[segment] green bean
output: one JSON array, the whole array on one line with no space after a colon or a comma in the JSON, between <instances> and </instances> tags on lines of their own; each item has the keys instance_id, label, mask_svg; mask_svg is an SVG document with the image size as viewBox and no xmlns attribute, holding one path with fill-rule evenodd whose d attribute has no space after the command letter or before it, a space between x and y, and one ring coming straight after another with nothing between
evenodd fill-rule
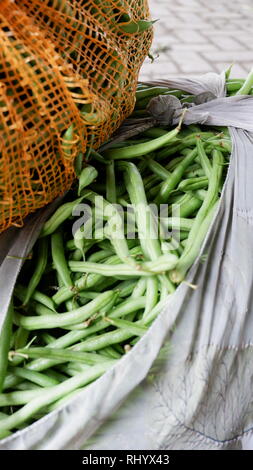
<instances>
[{"instance_id":1,"label":"green bean","mask_svg":"<svg viewBox=\"0 0 253 470\"><path fill-rule=\"evenodd\" d=\"M141 336L146 333L147 329L147 327L139 325L138 322L133 322L125 320L117 319L118 320L109 318L106 317L105 320L109 322L112 325L120 329L127 330L133 334L131 335Z\"/></svg>"},{"instance_id":2,"label":"green bean","mask_svg":"<svg viewBox=\"0 0 253 470\"><path fill-rule=\"evenodd\" d=\"M58 370L49 369L48 367L47 372L47 376L48 376L56 380L60 383L66 380L66 376ZM32 370L30 367L27 367L27 369ZM27 363L29 364L29 365L33 363L31 362Z\"/></svg>"},{"instance_id":3,"label":"green bean","mask_svg":"<svg viewBox=\"0 0 253 470\"><path fill-rule=\"evenodd\" d=\"M43 293L37 290L35 290L31 298L39 303L40 303L48 308L53 311L55 311L55 306L53 300L49 297Z\"/></svg>"},{"instance_id":4,"label":"green bean","mask_svg":"<svg viewBox=\"0 0 253 470\"><path fill-rule=\"evenodd\" d=\"M125 264L117 264L112 266L101 263L77 262L73 261L69 261L69 267L72 272L78 272L98 274L104 276L116 276L120 278L127 276L133 277L146 276L149 274L141 267L144 265L138 265L138 267L134 269L132 266Z\"/></svg>"},{"instance_id":5,"label":"green bean","mask_svg":"<svg viewBox=\"0 0 253 470\"><path fill-rule=\"evenodd\" d=\"M194 191L200 189L204 189L208 187L208 178L205 176L202 177L190 178L183 180L182 179L178 186L178 189L182 191Z\"/></svg>"},{"instance_id":6,"label":"green bean","mask_svg":"<svg viewBox=\"0 0 253 470\"><path fill-rule=\"evenodd\" d=\"M205 150L203 143L201 140L202 139L197 139L197 146L200 163L204 171L206 176L209 178L211 173L211 165L210 161L207 156Z\"/></svg>"},{"instance_id":7,"label":"green bean","mask_svg":"<svg viewBox=\"0 0 253 470\"><path fill-rule=\"evenodd\" d=\"M63 238L61 233L60 232L56 232L51 235L51 250L54 267L56 270L63 284L64 285L68 287L68 286L72 286L73 284L65 257L64 253Z\"/></svg>"},{"instance_id":8,"label":"green bean","mask_svg":"<svg viewBox=\"0 0 253 470\"><path fill-rule=\"evenodd\" d=\"M198 177L198 176L200 177L205 176L205 173L203 169L199 167L195 167L197 168L191 169L189 168L185 173L185 177L188 178Z\"/></svg>"},{"instance_id":9,"label":"green bean","mask_svg":"<svg viewBox=\"0 0 253 470\"><path fill-rule=\"evenodd\" d=\"M98 262L107 259L114 254L113 250L108 249L106 250L102 250L92 253L87 259L88 262Z\"/></svg>"},{"instance_id":10,"label":"green bean","mask_svg":"<svg viewBox=\"0 0 253 470\"><path fill-rule=\"evenodd\" d=\"M50 388L40 395L36 394L35 398L27 400L28 402L26 405L6 418L1 419L1 433L17 427L19 425L25 422L46 406L68 394L80 387L82 387L95 380L104 373L111 367L111 363L108 361L102 364L97 364L93 367L67 380L62 383ZM26 392L19 392L23 394ZM31 391L35 394L35 391Z\"/></svg>"},{"instance_id":11,"label":"green bean","mask_svg":"<svg viewBox=\"0 0 253 470\"><path fill-rule=\"evenodd\" d=\"M11 389L17 386L18 384L22 382L22 379L19 377L15 376L11 373L7 373L9 374L6 374L3 386L3 391L5 391L7 389Z\"/></svg>"},{"instance_id":12,"label":"green bean","mask_svg":"<svg viewBox=\"0 0 253 470\"><path fill-rule=\"evenodd\" d=\"M53 311L49 309L42 304L37 303L33 303L35 304L32 304L31 308L35 314L43 316L44 315L54 315L58 312L54 311Z\"/></svg>"},{"instance_id":13,"label":"green bean","mask_svg":"<svg viewBox=\"0 0 253 470\"><path fill-rule=\"evenodd\" d=\"M162 182L158 182L160 183L154 186L150 189L149 190L147 194L149 200L153 201L155 197L159 192L161 188L162 184Z\"/></svg>"},{"instance_id":14,"label":"green bean","mask_svg":"<svg viewBox=\"0 0 253 470\"><path fill-rule=\"evenodd\" d=\"M181 179L184 172L189 165L194 161L197 156L198 152L197 153L197 148L194 148L194 149L190 151L186 157L182 160L174 170L168 179L163 183L160 191L158 195L155 200L155 203L158 204L166 202L173 189L176 187Z\"/></svg>"},{"instance_id":15,"label":"green bean","mask_svg":"<svg viewBox=\"0 0 253 470\"><path fill-rule=\"evenodd\" d=\"M212 151L216 146L220 151L222 151L225 153L231 153L232 149L232 145L231 141L228 140L230 139L218 139L214 140L206 141L207 144L206 151L209 151L209 147Z\"/></svg>"},{"instance_id":16,"label":"green bean","mask_svg":"<svg viewBox=\"0 0 253 470\"><path fill-rule=\"evenodd\" d=\"M0 394L0 407L12 406L16 406L25 404L36 397L40 396L42 393L41 388L38 389L26 390L11 392L3 394ZM44 394L44 389L43 392Z\"/></svg>"},{"instance_id":17,"label":"green bean","mask_svg":"<svg viewBox=\"0 0 253 470\"><path fill-rule=\"evenodd\" d=\"M115 250L121 261L125 262L134 267L137 266L135 262L131 257L128 247L127 241L125 237L123 223L121 214L117 206L111 204L100 196L92 191L87 191L82 195L91 202L95 204L95 207L99 209L103 204L104 210L104 216L108 221L105 230L106 235L110 240Z\"/></svg>"},{"instance_id":18,"label":"green bean","mask_svg":"<svg viewBox=\"0 0 253 470\"><path fill-rule=\"evenodd\" d=\"M125 329L111 331L100 335L99 336L87 339L81 343L81 347L82 351L96 351L103 348L108 346L109 345L120 343L130 338L135 335L132 329L124 328ZM106 322L107 324L108 326L108 322Z\"/></svg>"},{"instance_id":19,"label":"green bean","mask_svg":"<svg viewBox=\"0 0 253 470\"><path fill-rule=\"evenodd\" d=\"M198 190L196 191L195 191L191 194L194 194L194 196L202 201L205 199L207 191L205 190Z\"/></svg>"},{"instance_id":20,"label":"green bean","mask_svg":"<svg viewBox=\"0 0 253 470\"><path fill-rule=\"evenodd\" d=\"M111 159L125 159L137 157L145 155L167 144L168 142L173 141L179 132L180 128L180 124L176 128L162 136L152 140L145 143L137 144L127 147L120 148L116 149L110 149L104 152L106 158Z\"/></svg>"},{"instance_id":21,"label":"green bean","mask_svg":"<svg viewBox=\"0 0 253 470\"><path fill-rule=\"evenodd\" d=\"M176 157L173 159L166 165L166 169L170 171L174 170L178 165L180 163L184 160L184 156L178 156L180 157Z\"/></svg>"},{"instance_id":22,"label":"green bean","mask_svg":"<svg viewBox=\"0 0 253 470\"><path fill-rule=\"evenodd\" d=\"M92 365L100 363L104 361L105 363L105 358L101 357L100 355L88 353L83 352L78 350L78 345L76 345L74 349L64 349L45 347L25 348L16 352L21 353L26 355L30 358L43 358L57 361L62 362L76 362L83 363L88 365ZM28 377L30 373L34 374L34 372L27 369L28 373L27 372Z\"/></svg>"},{"instance_id":23,"label":"green bean","mask_svg":"<svg viewBox=\"0 0 253 470\"><path fill-rule=\"evenodd\" d=\"M131 294L131 298L138 298L144 296L146 289L146 279L144 278L140 278L138 282L135 285L135 287L131 286L131 290L129 293L130 296ZM136 315L137 311L134 311L130 313L124 318L129 321L133 321Z\"/></svg>"},{"instance_id":24,"label":"green bean","mask_svg":"<svg viewBox=\"0 0 253 470\"><path fill-rule=\"evenodd\" d=\"M55 337L48 333L44 332L42 332L40 336L40 337L43 341L47 345L53 342L54 340L55 342ZM15 348L18 349L19 349L19 348ZM19 347L21 348L23 347Z\"/></svg>"},{"instance_id":25,"label":"green bean","mask_svg":"<svg viewBox=\"0 0 253 470\"><path fill-rule=\"evenodd\" d=\"M129 296L133 291L134 287L136 284L136 280L134 280L130 279L123 281L118 284L117 284L116 288L119 293L119 298L123 298Z\"/></svg>"},{"instance_id":26,"label":"green bean","mask_svg":"<svg viewBox=\"0 0 253 470\"><path fill-rule=\"evenodd\" d=\"M122 161L118 167L124 171L125 184L132 204L134 204L135 210L137 217L137 224L140 242L144 255L151 260L157 260L161 254L161 249L159 241L157 239L156 223L152 212L148 204L141 176L137 168L133 163ZM171 293L175 290L174 286L168 280L164 275L159 276L161 282L165 283Z\"/></svg>"},{"instance_id":27,"label":"green bean","mask_svg":"<svg viewBox=\"0 0 253 470\"><path fill-rule=\"evenodd\" d=\"M31 370L19 367L13 367L11 370L13 375L27 380L42 387L48 387L56 385L58 382L57 380L35 371L31 371ZM25 351L26 351L24 354L28 354L27 353L27 349L25 348L20 350ZM40 348L43 349L44 351L44 348Z\"/></svg>"},{"instance_id":28,"label":"green bean","mask_svg":"<svg viewBox=\"0 0 253 470\"><path fill-rule=\"evenodd\" d=\"M47 407L47 413L51 413L50 412L63 406L64 405L73 398L74 398L82 391L82 387L78 389L73 391L62 398L53 403ZM73 372L72 373L71 375L74 376L77 374Z\"/></svg>"},{"instance_id":29,"label":"green bean","mask_svg":"<svg viewBox=\"0 0 253 470\"><path fill-rule=\"evenodd\" d=\"M74 376L78 373L83 372L83 371L88 369L93 366L91 366L86 364L75 362L72 362L68 363L57 364L57 369L68 376ZM66 376L63 377L65 377L64 380L66 380Z\"/></svg>"},{"instance_id":30,"label":"green bean","mask_svg":"<svg viewBox=\"0 0 253 470\"><path fill-rule=\"evenodd\" d=\"M148 159L147 161L149 169L162 180L166 180L170 175L171 173L165 168L156 161L152 159Z\"/></svg>"},{"instance_id":31,"label":"green bean","mask_svg":"<svg viewBox=\"0 0 253 470\"><path fill-rule=\"evenodd\" d=\"M7 370L8 358L8 354L10 346L12 330L12 325L14 310L12 301L11 301L5 318L0 333L0 359L1 357L0 366L0 392L2 391Z\"/></svg>"},{"instance_id":32,"label":"green bean","mask_svg":"<svg viewBox=\"0 0 253 470\"><path fill-rule=\"evenodd\" d=\"M116 203L116 185L115 176L114 161L111 161L109 165L106 166L106 199L111 203Z\"/></svg>"},{"instance_id":33,"label":"green bean","mask_svg":"<svg viewBox=\"0 0 253 470\"><path fill-rule=\"evenodd\" d=\"M29 282L27 287L23 304L26 305L29 301L31 297L38 285L45 270L47 264L48 252L48 241L45 237L44 239L38 241L38 257L34 272Z\"/></svg>"},{"instance_id":34,"label":"green bean","mask_svg":"<svg viewBox=\"0 0 253 470\"><path fill-rule=\"evenodd\" d=\"M41 304L54 312L55 312L55 306L53 300L42 292L35 290L31 297L32 300L36 300L37 303ZM23 304L25 298L25 294L26 288L21 284L17 284L15 287L14 292L14 296L16 296L22 303ZM34 305L34 304L35 303L31 304Z\"/></svg>"},{"instance_id":35,"label":"green bean","mask_svg":"<svg viewBox=\"0 0 253 470\"><path fill-rule=\"evenodd\" d=\"M187 193L187 196L189 196L189 199L180 204L179 205L180 216L181 218L185 218L190 216L196 212L201 206L202 202L202 200L196 197L191 193Z\"/></svg>"},{"instance_id":36,"label":"green bean","mask_svg":"<svg viewBox=\"0 0 253 470\"><path fill-rule=\"evenodd\" d=\"M146 257L152 260L154 260L161 255L160 245L156 235L156 229L154 217L149 206L148 206L145 192L141 176L136 166L133 163L121 161L118 165L120 169L124 171L125 182L130 199L135 208L136 217L138 230L138 234L143 252Z\"/></svg>"},{"instance_id":37,"label":"green bean","mask_svg":"<svg viewBox=\"0 0 253 470\"><path fill-rule=\"evenodd\" d=\"M75 239L71 239L67 241L65 245L66 249L66 250L71 251L76 250L76 246L74 240Z\"/></svg>"},{"instance_id":38,"label":"green bean","mask_svg":"<svg viewBox=\"0 0 253 470\"><path fill-rule=\"evenodd\" d=\"M213 213L212 208L218 199L218 195L220 188L222 172L223 157L221 152L214 150L213 155L213 165L206 197L194 221L183 253L175 269L171 274L171 278L176 282L180 282L184 277L186 272L193 262L199 250L204 237L212 219L211 218Z\"/></svg>"},{"instance_id":39,"label":"green bean","mask_svg":"<svg viewBox=\"0 0 253 470\"><path fill-rule=\"evenodd\" d=\"M170 90L166 87L157 87L153 86L155 87L149 87L142 89L137 89L136 94L136 100L137 102L142 99L144 98L158 96ZM154 128L152 129L156 129L159 134L160 129L163 133L164 132L163 129L158 128ZM154 135L155 134L150 135L149 133L148 136L154 137ZM148 135L144 132L143 134L146 135ZM156 135L155 135L156 138L158 136Z\"/></svg>"},{"instance_id":40,"label":"green bean","mask_svg":"<svg viewBox=\"0 0 253 470\"><path fill-rule=\"evenodd\" d=\"M108 160L107 160L99 153L93 149L91 149L91 154L94 158L94 159L100 163L107 165L109 164Z\"/></svg>"},{"instance_id":41,"label":"green bean","mask_svg":"<svg viewBox=\"0 0 253 470\"><path fill-rule=\"evenodd\" d=\"M83 189L88 186L97 178L98 174L97 170L92 166L91 165L87 165L82 171L79 178L78 192L78 196L80 196Z\"/></svg>"},{"instance_id":42,"label":"green bean","mask_svg":"<svg viewBox=\"0 0 253 470\"><path fill-rule=\"evenodd\" d=\"M131 297L133 298L137 298L143 296L146 290L146 279L144 278L140 278L138 282L136 283L134 289L132 285L132 292Z\"/></svg>"},{"instance_id":43,"label":"green bean","mask_svg":"<svg viewBox=\"0 0 253 470\"><path fill-rule=\"evenodd\" d=\"M50 235L58 229L60 225L72 215L72 212L77 205L83 200L83 196L71 202L66 203L59 207L51 217L45 223L43 227L41 232L40 237L44 237Z\"/></svg>"},{"instance_id":44,"label":"green bean","mask_svg":"<svg viewBox=\"0 0 253 470\"><path fill-rule=\"evenodd\" d=\"M72 253L69 258L70 259L76 261L80 261L85 258L84 252L82 252L79 248L72 252Z\"/></svg>"},{"instance_id":45,"label":"green bean","mask_svg":"<svg viewBox=\"0 0 253 470\"><path fill-rule=\"evenodd\" d=\"M141 296L139 297L133 297L126 300L120 304L113 308L109 314L110 318L114 319L119 317L126 316L131 313L136 312L139 310L143 309L145 306L145 297ZM100 329L105 329L107 325L108 326L104 320L99 321L98 320L96 324L94 324L94 329L92 326L90 331L93 332L100 331L96 329L99 325Z\"/></svg>"},{"instance_id":46,"label":"green bean","mask_svg":"<svg viewBox=\"0 0 253 470\"><path fill-rule=\"evenodd\" d=\"M145 309L143 314L143 318L145 318L150 311L154 308L157 303L158 295L158 281L155 276L152 276L146 279L146 302Z\"/></svg>"},{"instance_id":47,"label":"green bean","mask_svg":"<svg viewBox=\"0 0 253 470\"><path fill-rule=\"evenodd\" d=\"M201 246L204 240L215 214L218 207L219 201L217 201L210 209L206 216L203 220L199 231L196 237L192 242L190 247L187 240L185 244L185 248L183 253L175 269L171 273L171 277L175 283L181 282L184 278L186 273L189 268L193 263L197 257L200 251Z\"/></svg>"},{"instance_id":48,"label":"green bean","mask_svg":"<svg viewBox=\"0 0 253 470\"><path fill-rule=\"evenodd\" d=\"M173 266L176 260L174 255L169 256L169 255L164 256L160 255L157 259L151 262L148 261L140 263L135 270L133 267L127 265L121 264L110 266L103 264L96 263L80 262L70 261L69 264L71 271L76 272L92 273L99 274L105 276L117 276L122 277L129 276L133 277L146 276L153 272L163 272L164 269L159 270L158 263L161 263L161 266L164 266L164 263L169 266ZM182 227L183 230L190 230L192 226L192 220L188 219L172 218L168 218L168 224L172 226L178 227Z\"/></svg>"},{"instance_id":49,"label":"green bean","mask_svg":"<svg viewBox=\"0 0 253 470\"><path fill-rule=\"evenodd\" d=\"M239 90L241 88L245 81L245 79L228 79L226 82L226 86L227 92L235 92Z\"/></svg>"},{"instance_id":50,"label":"green bean","mask_svg":"<svg viewBox=\"0 0 253 470\"><path fill-rule=\"evenodd\" d=\"M71 345L108 327L108 323L104 320L98 320L90 326L81 330L75 331L71 331L56 340L50 344L50 348L65 348ZM117 306L110 313L110 318L114 318L113 319L128 315L129 313L138 311L145 308L146 302L145 297L141 297L134 299L128 299ZM47 359L41 358L29 363L24 367L26 367L31 370L41 371L53 366L56 363L51 359Z\"/></svg>"},{"instance_id":51,"label":"green bean","mask_svg":"<svg viewBox=\"0 0 253 470\"><path fill-rule=\"evenodd\" d=\"M236 93L236 95L246 95L250 94L250 90L252 89L253 85L253 68L252 68L245 81L241 87Z\"/></svg>"},{"instance_id":52,"label":"green bean","mask_svg":"<svg viewBox=\"0 0 253 470\"><path fill-rule=\"evenodd\" d=\"M34 390L38 390L42 391L42 388L39 386L27 380L22 380L22 382L18 383L15 389L15 391L25 391L30 390L28 391Z\"/></svg>"},{"instance_id":53,"label":"green bean","mask_svg":"<svg viewBox=\"0 0 253 470\"><path fill-rule=\"evenodd\" d=\"M171 229L176 230L190 231L192 227L193 223L193 221L194 220L181 217L170 217L166 218L162 218L161 220L161 223L166 222L167 227Z\"/></svg>"},{"instance_id":54,"label":"green bean","mask_svg":"<svg viewBox=\"0 0 253 470\"><path fill-rule=\"evenodd\" d=\"M184 146L182 148L182 143L179 141L175 139L172 144L166 146L160 150L156 152L156 158L157 160L161 160L168 159L168 157L175 155L177 155ZM167 165L167 169L169 169ZM179 158L181 157L176 157Z\"/></svg>"},{"instance_id":55,"label":"green bean","mask_svg":"<svg viewBox=\"0 0 253 470\"><path fill-rule=\"evenodd\" d=\"M28 338L29 336L29 332L23 328L21 327L20 327L16 330L16 334L14 344L14 348L16 349L24 347L27 343Z\"/></svg>"},{"instance_id":56,"label":"green bean","mask_svg":"<svg viewBox=\"0 0 253 470\"><path fill-rule=\"evenodd\" d=\"M145 188L146 191L155 184L159 182L160 178L153 174L152 174L145 177L143 179L143 184ZM140 171L139 167L138 165L138 170Z\"/></svg>"},{"instance_id":57,"label":"green bean","mask_svg":"<svg viewBox=\"0 0 253 470\"><path fill-rule=\"evenodd\" d=\"M93 291L83 291L78 294L78 298L81 299L87 299L92 300L96 298L98 294L97 292Z\"/></svg>"},{"instance_id":58,"label":"green bean","mask_svg":"<svg viewBox=\"0 0 253 470\"><path fill-rule=\"evenodd\" d=\"M16 314L16 320L20 325L29 330L40 329L46 329L66 326L85 321L90 317L96 313L104 306L108 303L115 294L113 291L108 291L97 296L97 298L93 300L84 306L70 312L63 313L59 314L45 315L38 317L26 317Z\"/></svg>"},{"instance_id":59,"label":"green bean","mask_svg":"<svg viewBox=\"0 0 253 470\"><path fill-rule=\"evenodd\" d=\"M159 301L154 308L147 313L139 323L145 325L143 326L147 326L150 325L161 312L165 307L167 304L169 299L168 292L166 292L166 296Z\"/></svg>"},{"instance_id":60,"label":"green bean","mask_svg":"<svg viewBox=\"0 0 253 470\"><path fill-rule=\"evenodd\" d=\"M103 355L109 358L116 359L120 359L122 355L111 346L109 346L99 351L101 356Z\"/></svg>"}]
</instances>

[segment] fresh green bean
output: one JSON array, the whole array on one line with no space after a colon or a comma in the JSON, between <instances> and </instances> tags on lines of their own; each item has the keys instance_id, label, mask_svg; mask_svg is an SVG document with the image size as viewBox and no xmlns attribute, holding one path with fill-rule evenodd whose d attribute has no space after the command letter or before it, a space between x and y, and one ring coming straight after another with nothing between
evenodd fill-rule
<instances>
[{"instance_id":1,"label":"fresh green bean","mask_svg":"<svg viewBox=\"0 0 253 470\"><path fill-rule=\"evenodd\" d=\"M14 348L16 349L24 347L27 343L29 335L29 332L23 328L21 327L20 327L16 330L16 334L14 344Z\"/></svg>"},{"instance_id":2,"label":"fresh green bean","mask_svg":"<svg viewBox=\"0 0 253 470\"><path fill-rule=\"evenodd\" d=\"M206 231L210 224L210 219L213 213L212 208L216 203L218 199L218 194L220 189L222 172L223 157L221 152L214 150L213 155L213 165L206 197L194 221L183 253L175 269L171 274L171 278L176 282L182 282L186 272L193 262L197 253L199 252L200 246L206 233Z\"/></svg>"},{"instance_id":3,"label":"fresh green bean","mask_svg":"<svg viewBox=\"0 0 253 470\"><path fill-rule=\"evenodd\" d=\"M117 196L116 195L116 185L115 176L114 161L111 161L109 165L106 166L106 199L111 203L116 203Z\"/></svg>"},{"instance_id":4,"label":"fresh green bean","mask_svg":"<svg viewBox=\"0 0 253 470\"><path fill-rule=\"evenodd\" d=\"M144 98L158 96L170 90L166 87L157 87L153 86L155 87L149 87L137 90L136 93L136 101L142 100ZM159 135L154 135L152 132L152 135L148 134L145 133L147 132L145 132L141 135L148 135L150 137L156 137ZM158 134L160 130L164 133L167 132L162 129L158 128L152 128L156 130Z\"/></svg>"},{"instance_id":5,"label":"fresh green bean","mask_svg":"<svg viewBox=\"0 0 253 470\"><path fill-rule=\"evenodd\" d=\"M96 337L86 339L86 340L81 343L81 347L82 351L96 351L105 347L115 344L120 343L130 338L136 334L133 332L132 328L123 328L125 329L111 331L100 335ZM108 322L107 323L108 326Z\"/></svg>"},{"instance_id":6,"label":"fresh green bean","mask_svg":"<svg viewBox=\"0 0 253 470\"><path fill-rule=\"evenodd\" d=\"M32 371L31 370L19 367L12 367L11 371L13 375L27 380L42 387L48 387L56 385L59 383L56 379L49 377L45 374L41 374L40 372ZM26 349L21 349L21 351L25 351L25 353L23 354L27 354L27 349L29 352L29 349L24 348ZM46 348L40 348L44 350Z\"/></svg>"},{"instance_id":7,"label":"fresh green bean","mask_svg":"<svg viewBox=\"0 0 253 470\"><path fill-rule=\"evenodd\" d=\"M109 358L116 359L120 359L122 355L117 351L112 347L114 346L109 346L103 349L99 352L101 356L103 355L108 357Z\"/></svg>"},{"instance_id":8,"label":"fresh green bean","mask_svg":"<svg viewBox=\"0 0 253 470\"><path fill-rule=\"evenodd\" d=\"M165 168L156 161L152 159L149 159L147 160L148 166L152 172L162 180L166 180L170 175L171 173Z\"/></svg>"},{"instance_id":9,"label":"fresh green bean","mask_svg":"<svg viewBox=\"0 0 253 470\"><path fill-rule=\"evenodd\" d=\"M87 353L78 350L78 345L76 345L74 349L63 349L46 347L25 348L21 350L17 351L17 353L21 353L26 355L30 358L43 358L57 361L62 362L77 362L86 364L91 365L98 364L106 360L106 359L97 354ZM31 374L37 374L37 372L31 371L25 368L25 374L27 373L28 377ZM38 374L44 375L39 373Z\"/></svg>"},{"instance_id":10,"label":"fresh green bean","mask_svg":"<svg viewBox=\"0 0 253 470\"><path fill-rule=\"evenodd\" d=\"M154 308L157 303L158 295L158 281L156 277L152 276L146 279L146 302L145 309L143 314L143 318L145 318L150 311Z\"/></svg>"},{"instance_id":11,"label":"fresh green bean","mask_svg":"<svg viewBox=\"0 0 253 470\"><path fill-rule=\"evenodd\" d=\"M179 204L180 217L182 218L186 218L190 216L196 212L201 206L202 202L202 200L196 197L190 192L191 193L187 193L187 196L189 196L189 199Z\"/></svg>"},{"instance_id":12,"label":"fresh green bean","mask_svg":"<svg viewBox=\"0 0 253 470\"><path fill-rule=\"evenodd\" d=\"M109 322L112 325L120 329L126 329L130 332L132 332L132 335L141 336L146 333L147 329L147 327L139 325L138 322L126 321L128 320L115 319L107 318L106 316L105 320Z\"/></svg>"},{"instance_id":13,"label":"fresh green bean","mask_svg":"<svg viewBox=\"0 0 253 470\"><path fill-rule=\"evenodd\" d=\"M132 292L131 297L133 298L137 298L143 296L146 290L146 279L144 278L140 278L138 282L136 283L134 289L132 285Z\"/></svg>"},{"instance_id":14,"label":"fresh green bean","mask_svg":"<svg viewBox=\"0 0 253 470\"><path fill-rule=\"evenodd\" d=\"M64 252L63 238L61 232L57 231L51 235L51 250L54 267L56 270L63 284L64 285L68 287L68 286L72 286L73 284L70 273L68 267Z\"/></svg>"},{"instance_id":15,"label":"fresh green bean","mask_svg":"<svg viewBox=\"0 0 253 470\"><path fill-rule=\"evenodd\" d=\"M184 180L181 180L181 181L178 186L178 189L182 191L194 191L200 189L204 189L208 187L208 178L205 176L202 177L188 178Z\"/></svg>"},{"instance_id":16,"label":"fresh green bean","mask_svg":"<svg viewBox=\"0 0 253 470\"><path fill-rule=\"evenodd\" d=\"M200 161L200 163L204 170L206 177L209 178L211 173L211 165L210 161L207 156L205 150L203 143L201 140L202 139L197 139L197 144L198 154Z\"/></svg>"},{"instance_id":17,"label":"fresh green bean","mask_svg":"<svg viewBox=\"0 0 253 470\"><path fill-rule=\"evenodd\" d=\"M236 93L236 95L248 95L253 86L253 68L252 68L246 79L241 87Z\"/></svg>"},{"instance_id":18,"label":"fresh green bean","mask_svg":"<svg viewBox=\"0 0 253 470\"><path fill-rule=\"evenodd\" d=\"M66 326L81 322L83 322L96 313L104 306L111 301L112 297L116 294L112 291L108 291L98 295L96 299L93 300L84 306L70 312L59 314L45 315L38 317L31 317L33 316L26 317L21 315L15 314L16 320L20 325L29 330L42 329L46 329Z\"/></svg>"},{"instance_id":19,"label":"fresh green bean","mask_svg":"<svg viewBox=\"0 0 253 470\"><path fill-rule=\"evenodd\" d=\"M108 249L106 250L102 250L92 253L87 259L88 262L98 262L107 259L114 254L113 250Z\"/></svg>"},{"instance_id":20,"label":"fresh green bean","mask_svg":"<svg viewBox=\"0 0 253 470\"><path fill-rule=\"evenodd\" d=\"M39 303L40 303L48 308L53 311L55 311L55 306L53 300L49 297L43 293L37 290L35 290L31 298Z\"/></svg>"},{"instance_id":21,"label":"fresh green bean","mask_svg":"<svg viewBox=\"0 0 253 470\"><path fill-rule=\"evenodd\" d=\"M12 330L12 325L13 317L14 313L13 302L11 301L4 321L0 333L0 359L1 357L0 366L0 392L2 391L7 370L8 358L8 354L10 346Z\"/></svg>"},{"instance_id":22,"label":"fresh green bean","mask_svg":"<svg viewBox=\"0 0 253 470\"><path fill-rule=\"evenodd\" d=\"M23 304L26 305L29 301L31 297L38 285L45 270L47 264L48 252L48 240L45 238L38 241L38 257L34 272L29 282L27 287Z\"/></svg>"},{"instance_id":23,"label":"fresh green bean","mask_svg":"<svg viewBox=\"0 0 253 470\"><path fill-rule=\"evenodd\" d=\"M1 419L1 436L4 431L8 431L25 422L46 406L68 394L80 387L82 387L95 380L110 368L112 364L109 360L104 363L97 364L93 367L59 384L44 391L44 393L39 395L37 394L33 396L36 398L28 399L26 405L6 418ZM30 391L33 392L34 395L37 391ZM19 392L23 394L26 392Z\"/></svg>"},{"instance_id":24,"label":"fresh green bean","mask_svg":"<svg viewBox=\"0 0 253 470\"><path fill-rule=\"evenodd\" d=\"M170 274L174 282L178 283L183 280L187 271L194 262L198 255L202 244L213 220L215 214L217 210L219 201L217 201L210 209L206 216L202 222L201 227L196 237L192 242L191 245L188 242L188 238L186 241L183 254L179 260L178 264L175 269Z\"/></svg>"},{"instance_id":25,"label":"fresh green bean","mask_svg":"<svg viewBox=\"0 0 253 470\"><path fill-rule=\"evenodd\" d=\"M162 185L161 189L158 195L155 200L155 204L160 204L166 202L173 189L176 187L181 179L184 172L189 165L194 161L197 156L198 152L197 153L197 148L194 148L194 149L190 151L186 157L181 161L168 178Z\"/></svg>"},{"instance_id":26,"label":"fresh green bean","mask_svg":"<svg viewBox=\"0 0 253 470\"><path fill-rule=\"evenodd\" d=\"M44 237L50 235L58 229L60 225L72 215L72 212L77 205L83 200L83 196L71 202L68 202L60 206L55 212L47 221L44 225L41 232L40 237Z\"/></svg>"},{"instance_id":27,"label":"fresh green bean","mask_svg":"<svg viewBox=\"0 0 253 470\"><path fill-rule=\"evenodd\" d=\"M99 319L90 326L81 330L75 331L71 331L57 339L52 343L50 344L50 348L65 348L74 344L98 332L107 328L109 323L104 320L99 320ZM145 308L146 302L146 297L139 297L141 298L128 299L119 305L115 307L110 314L110 318L120 318L123 316L127 316L129 313L138 311ZM31 370L41 371L53 366L56 362L51 359L47 359L41 358L29 363L24 367L26 367Z\"/></svg>"},{"instance_id":28,"label":"fresh green bean","mask_svg":"<svg viewBox=\"0 0 253 470\"><path fill-rule=\"evenodd\" d=\"M168 142L173 141L179 132L180 128L180 124L176 128L162 136L152 140L145 143L137 144L127 147L120 148L116 149L109 149L104 152L106 158L111 159L124 159L133 158L145 155L161 147L165 146Z\"/></svg>"}]
</instances>

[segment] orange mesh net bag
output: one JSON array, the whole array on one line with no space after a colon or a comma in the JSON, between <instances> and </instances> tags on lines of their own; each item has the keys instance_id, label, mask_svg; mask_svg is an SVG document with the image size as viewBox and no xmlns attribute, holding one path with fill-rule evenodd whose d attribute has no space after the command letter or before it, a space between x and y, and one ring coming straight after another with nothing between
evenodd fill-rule
<instances>
[{"instance_id":1,"label":"orange mesh net bag","mask_svg":"<svg viewBox=\"0 0 253 470\"><path fill-rule=\"evenodd\" d=\"M11 225L21 226L26 215L51 201L70 187L75 177L74 164L77 155L84 154L90 142L96 148L112 134L134 107L135 92L139 70L151 44L152 30L149 15L147 0L1 0L0 5L0 233Z\"/></svg>"}]
</instances>

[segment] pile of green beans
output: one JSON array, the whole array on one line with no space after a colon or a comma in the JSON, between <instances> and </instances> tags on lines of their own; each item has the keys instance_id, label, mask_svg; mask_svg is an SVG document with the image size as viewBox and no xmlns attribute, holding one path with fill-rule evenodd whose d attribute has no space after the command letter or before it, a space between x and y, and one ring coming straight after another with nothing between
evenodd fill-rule
<instances>
[{"instance_id":1,"label":"pile of green beans","mask_svg":"<svg viewBox=\"0 0 253 470\"><path fill-rule=\"evenodd\" d=\"M193 125L187 127L179 124L175 129L153 127L119 145L111 145L103 152L91 151L91 164L86 164L81 173L78 184L67 194L66 199L45 224L31 254L25 262L18 279L0 342L2 360L0 370L0 438L4 438L34 422L42 416L61 406L112 367L133 348L162 310L168 298L182 281L187 283L187 274L200 252L202 244L216 212L229 163L231 142L227 128L209 128ZM182 91L138 85L135 113L145 115L148 100L161 93L173 93L184 102L187 97ZM73 225L81 214L79 204L88 205L92 219L73 232ZM228 94L238 92L244 82L227 80ZM166 206L165 214L160 210Z\"/></svg>"}]
</instances>

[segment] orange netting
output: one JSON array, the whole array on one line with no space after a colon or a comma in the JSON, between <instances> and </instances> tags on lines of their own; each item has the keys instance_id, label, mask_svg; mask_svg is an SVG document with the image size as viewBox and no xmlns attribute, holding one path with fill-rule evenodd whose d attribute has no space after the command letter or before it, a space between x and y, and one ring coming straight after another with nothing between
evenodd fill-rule
<instances>
[{"instance_id":1,"label":"orange netting","mask_svg":"<svg viewBox=\"0 0 253 470\"><path fill-rule=\"evenodd\" d=\"M119 25L150 18L146 0L0 0L0 232L12 224L20 226L26 215L49 202L71 186L74 178L74 162L78 154L84 153L88 143L92 141L95 148L107 139L133 109L135 92L139 69L149 49L152 36L152 28L132 33L123 32Z\"/></svg>"}]
</instances>

